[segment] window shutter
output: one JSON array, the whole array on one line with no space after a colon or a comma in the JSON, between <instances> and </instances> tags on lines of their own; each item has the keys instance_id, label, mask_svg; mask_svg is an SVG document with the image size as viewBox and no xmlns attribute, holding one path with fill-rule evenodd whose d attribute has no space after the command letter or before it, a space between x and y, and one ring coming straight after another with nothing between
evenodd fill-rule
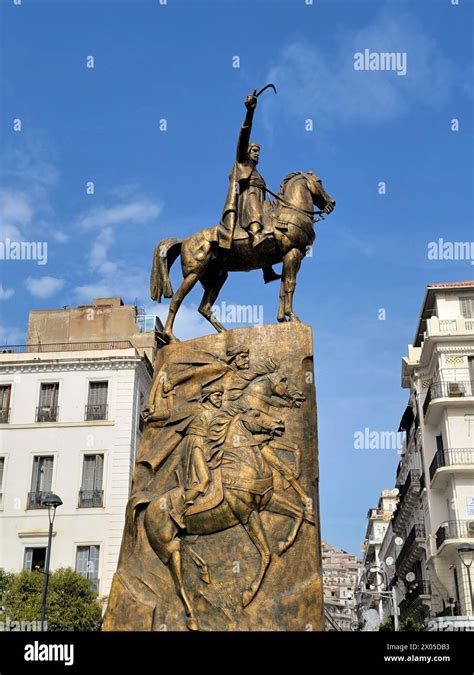
<instances>
[{"instance_id":1,"label":"window shutter","mask_svg":"<svg viewBox=\"0 0 474 675\"><path fill-rule=\"evenodd\" d=\"M108 383L107 381L103 381L99 382L90 382L89 384L88 405L104 405L107 403Z\"/></svg>"},{"instance_id":2,"label":"window shutter","mask_svg":"<svg viewBox=\"0 0 474 675\"><path fill-rule=\"evenodd\" d=\"M470 319L474 319L474 296L469 296L460 298L461 314L464 318Z\"/></svg>"},{"instance_id":3,"label":"window shutter","mask_svg":"<svg viewBox=\"0 0 474 675\"><path fill-rule=\"evenodd\" d=\"M1 386L0 389L0 410L4 410L9 408L10 399L11 391L11 387L12 386L9 385L5 386Z\"/></svg>"},{"instance_id":4,"label":"window shutter","mask_svg":"<svg viewBox=\"0 0 474 675\"><path fill-rule=\"evenodd\" d=\"M24 563L23 569L29 571L33 570L32 569L33 549L31 548L26 548L25 550Z\"/></svg>"},{"instance_id":5,"label":"window shutter","mask_svg":"<svg viewBox=\"0 0 474 675\"><path fill-rule=\"evenodd\" d=\"M39 407L56 407L57 405L58 399L59 383L41 383Z\"/></svg>"},{"instance_id":6,"label":"window shutter","mask_svg":"<svg viewBox=\"0 0 474 675\"><path fill-rule=\"evenodd\" d=\"M31 487L31 492L35 492L39 490L39 465L40 457L34 457L33 463L33 467Z\"/></svg>"},{"instance_id":7,"label":"window shutter","mask_svg":"<svg viewBox=\"0 0 474 675\"><path fill-rule=\"evenodd\" d=\"M99 561L100 547L95 545L90 546L89 565L89 575L88 573L89 578L96 579L98 578Z\"/></svg>"},{"instance_id":8,"label":"window shutter","mask_svg":"<svg viewBox=\"0 0 474 675\"><path fill-rule=\"evenodd\" d=\"M76 554L76 571L83 576L87 578L87 573L89 554L89 546L78 546Z\"/></svg>"},{"instance_id":9,"label":"window shutter","mask_svg":"<svg viewBox=\"0 0 474 675\"><path fill-rule=\"evenodd\" d=\"M45 491L43 492L51 491L52 483L53 457L41 457L39 464L40 466L38 480L38 487L39 491Z\"/></svg>"},{"instance_id":10,"label":"window shutter","mask_svg":"<svg viewBox=\"0 0 474 675\"><path fill-rule=\"evenodd\" d=\"M83 465L82 489L86 491L90 491L94 489L94 479L95 459L95 455L85 455Z\"/></svg>"},{"instance_id":11,"label":"window shutter","mask_svg":"<svg viewBox=\"0 0 474 675\"><path fill-rule=\"evenodd\" d=\"M96 455L95 458L96 459L95 466L94 489L98 490L102 490L103 478L103 473L104 455Z\"/></svg>"}]
</instances>

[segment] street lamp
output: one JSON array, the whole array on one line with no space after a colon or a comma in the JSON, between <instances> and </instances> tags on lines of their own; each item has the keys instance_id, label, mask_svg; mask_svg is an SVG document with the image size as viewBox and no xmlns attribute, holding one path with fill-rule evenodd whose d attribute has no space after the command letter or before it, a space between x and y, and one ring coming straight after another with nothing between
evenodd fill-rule
<instances>
[{"instance_id":1,"label":"street lamp","mask_svg":"<svg viewBox=\"0 0 474 675\"><path fill-rule=\"evenodd\" d=\"M458 554L463 564L467 570L468 581L470 594L470 600L471 614L474 614L474 600L471 577L471 566L473 561L473 557L474 549L470 544L463 544L458 547Z\"/></svg>"},{"instance_id":2,"label":"street lamp","mask_svg":"<svg viewBox=\"0 0 474 675\"><path fill-rule=\"evenodd\" d=\"M44 575L44 580L42 598L40 617L41 630L44 630L44 625L49 577L50 556L51 552L53 525L57 507L62 505L63 503L59 496L52 494L43 500L42 504L48 508L49 527L48 540L48 545L46 555Z\"/></svg>"},{"instance_id":3,"label":"street lamp","mask_svg":"<svg viewBox=\"0 0 474 675\"><path fill-rule=\"evenodd\" d=\"M398 631L399 626L398 619L398 610L395 585L390 591L376 591L373 595L380 595L381 598L385 597L391 600L393 610L394 624L394 630ZM380 566L374 566L369 568L369 572L375 574L381 574L384 580L385 584L385 588L389 588L387 571Z\"/></svg>"}]
</instances>

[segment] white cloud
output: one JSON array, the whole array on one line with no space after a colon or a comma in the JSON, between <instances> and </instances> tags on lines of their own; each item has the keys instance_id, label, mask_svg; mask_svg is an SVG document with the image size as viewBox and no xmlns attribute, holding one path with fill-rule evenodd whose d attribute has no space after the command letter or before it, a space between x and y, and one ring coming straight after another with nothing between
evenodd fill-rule
<instances>
[{"instance_id":1,"label":"white cloud","mask_svg":"<svg viewBox=\"0 0 474 675\"><path fill-rule=\"evenodd\" d=\"M39 278L27 277L25 281L25 286L30 293L35 297L42 298L47 298L61 290L64 285L64 280L62 279L50 276L44 276Z\"/></svg>"},{"instance_id":2,"label":"white cloud","mask_svg":"<svg viewBox=\"0 0 474 675\"><path fill-rule=\"evenodd\" d=\"M79 219L79 226L85 229L102 228L123 223L128 224L144 224L158 217L161 211L161 204L148 200L136 200L131 202L110 207L97 207L91 210Z\"/></svg>"},{"instance_id":3,"label":"white cloud","mask_svg":"<svg viewBox=\"0 0 474 675\"><path fill-rule=\"evenodd\" d=\"M414 108L435 107L450 98L454 86L460 84L455 67L443 54L440 47L411 16L398 12L395 18L384 11L374 18L373 22L356 32L345 31L334 35L334 50L323 50L305 41L293 42L286 47L275 65L270 69L266 80L276 83L279 96L266 99L263 111L267 127L271 130L271 119L278 108L283 116L304 120L311 117L318 128L331 126L342 123L366 121L371 123L388 120L407 113ZM394 71L354 71L354 54L366 49L375 52L407 52L407 76L399 76Z\"/></svg>"},{"instance_id":4,"label":"white cloud","mask_svg":"<svg viewBox=\"0 0 474 675\"><path fill-rule=\"evenodd\" d=\"M5 289L1 283L0 284L0 300L6 300L13 296L15 292L13 289L6 288Z\"/></svg>"},{"instance_id":5,"label":"white cloud","mask_svg":"<svg viewBox=\"0 0 474 675\"><path fill-rule=\"evenodd\" d=\"M110 227L106 227L100 232L92 246L89 257L89 261L91 268L105 275L114 274L117 270L117 264L108 260L107 259L108 249L114 242L115 238L113 229Z\"/></svg>"}]
</instances>

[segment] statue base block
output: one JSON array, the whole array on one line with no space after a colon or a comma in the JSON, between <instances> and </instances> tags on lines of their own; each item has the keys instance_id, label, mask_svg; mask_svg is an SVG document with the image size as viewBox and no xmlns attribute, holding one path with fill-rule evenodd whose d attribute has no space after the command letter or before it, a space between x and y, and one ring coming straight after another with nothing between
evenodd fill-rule
<instances>
[{"instance_id":1,"label":"statue base block","mask_svg":"<svg viewBox=\"0 0 474 675\"><path fill-rule=\"evenodd\" d=\"M311 329L305 325L293 322L234 330L166 346L159 351L154 366L154 378L146 423L137 457L133 488L127 510L119 564L113 580L103 630L176 631L184 630L231 631L324 631L319 516L317 422ZM199 460L203 460L212 480L192 505L194 516L183 510L181 525L188 523L189 531L178 526L180 498L201 479ZM223 391L223 404L218 406L219 388ZM178 595L180 587L187 599Z\"/></svg>"}]
</instances>

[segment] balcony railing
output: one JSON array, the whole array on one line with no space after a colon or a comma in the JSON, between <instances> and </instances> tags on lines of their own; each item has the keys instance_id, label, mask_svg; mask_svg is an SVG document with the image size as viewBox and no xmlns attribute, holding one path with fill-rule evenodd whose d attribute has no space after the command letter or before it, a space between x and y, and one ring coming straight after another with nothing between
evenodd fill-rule
<instances>
[{"instance_id":1,"label":"balcony railing","mask_svg":"<svg viewBox=\"0 0 474 675\"><path fill-rule=\"evenodd\" d=\"M108 416L108 404L87 404L85 407L85 420L88 421L103 420L107 420Z\"/></svg>"},{"instance_id":2,"label":"balcony railing","mask_svg":"<svg viewBox=\"0 0 474 675\"><path fill-rule=\"evenodd\" d=\"M110 341L102 342L80 342L62 343L15 345L0 345L0 353L45 353L69 351L109 350L116 349L126 349L134 347L130 341Z\"/></svg>"},{"instance_id":3,"label":"balcony railing","mask_svg":"<svg viewBox=\"0 0 474 675\"><path fill-rule=\"evenodd\" d=\"M442 398L461 398L474 396L474 381L466 380L464 381L443 381L433 382L429 387L423 405L423 411L425 415L431 402L435 399Z\"/></svg>"},{"instance_id":4,"label":"balcony railing","mask_svg":"<svg viewBox=\"0 0 474 675\"><path fill-rule=\"evenodd\" d=\"M95 508L103 506L103 490L81 490L79 491L78 508Z\"/></svg>"},{"instance_id":5,"label":"balcony railing","mask_svg":"<svg viewBox=\"0 0 474 675\"><path fill-rule=\"evenodd\" d=\"M474 518L471 520L455 520L449 521L439 527L436 533L436 541L438 550L444 542L449 539L463 539L465 538L474 539Z\"/></svg>"},{"instance_id":6,"label":"balcony railing","mask_svg":"<svg viewBox=\"0 0 474 675\"><path fill-rule=\"evenodd\" d=\"M401 616L413 605L413 603L422 596L432 596L431 581L419 580L417 579L411 583L409 588L406 593L405 598L401 602L399 606Z\"/></svg>"},{"instance_id":7,"label":"balcony railing","mask_svg":"<svg viewBox=\"0 0 474 675\"><path fill-rule=\"evenodd\" d=\"M57 422L58 420L59 406L38 406L36 409L36 422L40 423L49 422Z\"/></svg>"},{"instance_id":8,"label":"balcony railing","mask_svg":"<svg viewBox=\"0 0 474 675\"><path fill-rule=\"evenodd\" d=\"M34 492L29 492L28 494L27 509L44 509L48 507L43 504L44 499L49 496L52 495L52 491L36 491Z\"/></svg>"},{"instance_id":9,"label":"balcony railing","mask_svg":"<svg viewBox=\"0 0 474 675\"><path fill-rule=\"evenodd\" d=\"M5 424L9 423L10 409L11 408L2 408L4 409L0 409L0 424Z\"/></svg>"},{"instance_id":10,"label":"balcony railing","mask_svg":"<svg viewBox=\"0 0 474 675\"><path fill-rule=\"evenodd\" d=\"M410 470L404 483L400 490L399 497L399 501L402 503L411 487L419 488L421 473L419 470Z\"/></svg>"},{"instance_id":11,"label":"balcony railing","mask_svg":"<svg viewBox=\"0 0 474 675\"><path fill-rule=\"evenodd\" d=\"M474 319L471 319L460 316L453 319L439 319L435 316L431 316L426 323L426 332L425 337L438 336L442 336L450 334L474 332Z\"/></svg>"},{"instance_id":12,"label":"balcony railing","mask_svg":"<svg viewBox=\"0 0 474 675\"><path fill-rule=\"evenodd\" d=\"M423 524L415 524L410 531L400 552L397 557L396 562L396 568L398 569L410 550L417 538L418 539L425 539L426 537L425 528Z\"/></svg>"},{"instance_id":13,"label":"balcony railing","mask_svg":"<svg viewBox=\"0 0 474 675\"><path fill-rule=\"evenodd\" d=\"M432 480L437 470L440 468L448 466L458 466L473 464L474 466L474 448L450 448L448 449L442 449L437 451L431 463L429 471L430 473L430 479Z\"/></svg>"}]
</instances>

